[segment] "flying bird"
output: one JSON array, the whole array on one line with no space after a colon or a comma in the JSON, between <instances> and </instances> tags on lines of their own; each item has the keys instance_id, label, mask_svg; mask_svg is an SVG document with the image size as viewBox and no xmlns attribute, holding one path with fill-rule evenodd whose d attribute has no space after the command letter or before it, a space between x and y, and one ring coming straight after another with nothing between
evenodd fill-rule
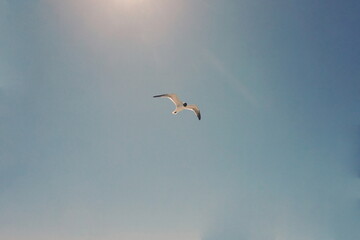
<instances>
[{"instance_id":1,"label":"flying bird","mask_svg":"<svg viewBox=\"0 0 360 240\"><path fill-rule=\"evenodd\" d=\"M160 97L164 98L168 98L169 99L175 104L176 108L176 109L171 113L175 115L181 111L186 110L190 110L194 112L200 121L201 117L201 116L199 108L195 105L189 105L185 102L180 101L180 100L176 94L162 94L160 95L156 95L152 97L156 98Z\"/></svg>"}]
</instances>

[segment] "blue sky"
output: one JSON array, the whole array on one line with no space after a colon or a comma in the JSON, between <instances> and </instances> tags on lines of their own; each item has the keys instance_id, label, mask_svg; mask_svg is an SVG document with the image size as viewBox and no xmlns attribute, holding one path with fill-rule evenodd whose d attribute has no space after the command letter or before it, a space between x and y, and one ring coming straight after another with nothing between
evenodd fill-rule
<instances>
[{"instance_id":1,"label":"blue sky","mask_svg":"<svg viewBox=\"0 0 360 240\"><path fill-rule=\"evenodd\" d=\"M0 0L0 239L30 239L111 240L166 239L213 240L217 239L332 240L351 240L360 238L359 186L360 166L360 59L360 34L358 29L360 6L359 1L285 1L245 0L241 1L89 0L40 0L34 1ZM193 113L186 111L172 116L173 104L165 99L153 99L152 95L175 92L182 100L200 107L203 119L199 122Z\"/></svg>"}]
</instances>

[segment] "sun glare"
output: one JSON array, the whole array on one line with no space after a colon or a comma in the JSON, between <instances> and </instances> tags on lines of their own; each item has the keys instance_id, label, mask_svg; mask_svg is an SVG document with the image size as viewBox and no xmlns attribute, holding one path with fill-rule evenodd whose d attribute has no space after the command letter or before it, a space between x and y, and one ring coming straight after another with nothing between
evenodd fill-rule
<instances>
[{"instance_id":1,"label":"sun glare","mask_svg":"<svg viewBox=\"0 0 360 240\"><path fill-rule=\"evenodd\" d=\"M146 3L148 1L144 0L111 0L117 5L119 5L125 7L134 7L142 5Z\"/></svg>"},{"instance_id":2,"label":"sun glare","mask_svg":"<svg viewBox=\"0 0 360 240\"><path fill-rule=\"evenodd\" d=\"M140 44L143 46L152 46L160 44L161 41L165 41L173 36L174 26L181 21L183 10L185 4L181 1L155 0L109 0L105 1L91 0L80 0L76 1L70 0L65 0L61 1L54 1L54 7L66 25L70 36L75 39L80 40L96 49L94 46L110 46L111 43L122 41L123 43Z\"/></svg>"}]
</instances>

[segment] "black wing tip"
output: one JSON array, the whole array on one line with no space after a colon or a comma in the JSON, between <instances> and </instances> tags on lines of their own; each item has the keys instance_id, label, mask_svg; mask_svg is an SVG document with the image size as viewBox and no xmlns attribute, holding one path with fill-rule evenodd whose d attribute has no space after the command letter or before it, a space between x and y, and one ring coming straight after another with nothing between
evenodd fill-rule
<instances>
[{"instance_id":1,"label":"black wing tip","mask_svg":"<svg viewBox=\"0 0 360 240\"><path fill-rule=\"evenodd\" d=\"M201 120L201 114L199 112L198 119Z\"/></svg>"},{"instance_id":2,"label":"black wing tip","mask_svg":"<svg viewBox=\"0 0 360 240\"><path fill-rule=\"evenodd\" d=\"M154 95L153 98L162 97L168 95L166 94L162 94L158 95Z\"/></svg>"}]
</instances>

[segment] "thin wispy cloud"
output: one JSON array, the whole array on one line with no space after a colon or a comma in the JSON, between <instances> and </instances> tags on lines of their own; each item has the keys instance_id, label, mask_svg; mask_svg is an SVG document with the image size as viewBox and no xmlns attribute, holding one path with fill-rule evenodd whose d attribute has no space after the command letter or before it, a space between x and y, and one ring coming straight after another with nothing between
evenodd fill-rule
<instances>
[{"instance_id":1,"label":"thin wispy cloud","mask_svg":"<svg viewBox=\"0 0 360 240\"><path fill-rule=\"evenodd\" d=\"M236 77L213 52L208 49L203 48L202 51L204 61L208 62L214 68L224 77L218 80L221 81L225 81L247 101L254 106L259 106L259 102L258 101L255 97L253 93L251 93L250 89L248 89L239 77ZM239 66L240 68L246 66Z\"/></svg>"}]
</instances>

